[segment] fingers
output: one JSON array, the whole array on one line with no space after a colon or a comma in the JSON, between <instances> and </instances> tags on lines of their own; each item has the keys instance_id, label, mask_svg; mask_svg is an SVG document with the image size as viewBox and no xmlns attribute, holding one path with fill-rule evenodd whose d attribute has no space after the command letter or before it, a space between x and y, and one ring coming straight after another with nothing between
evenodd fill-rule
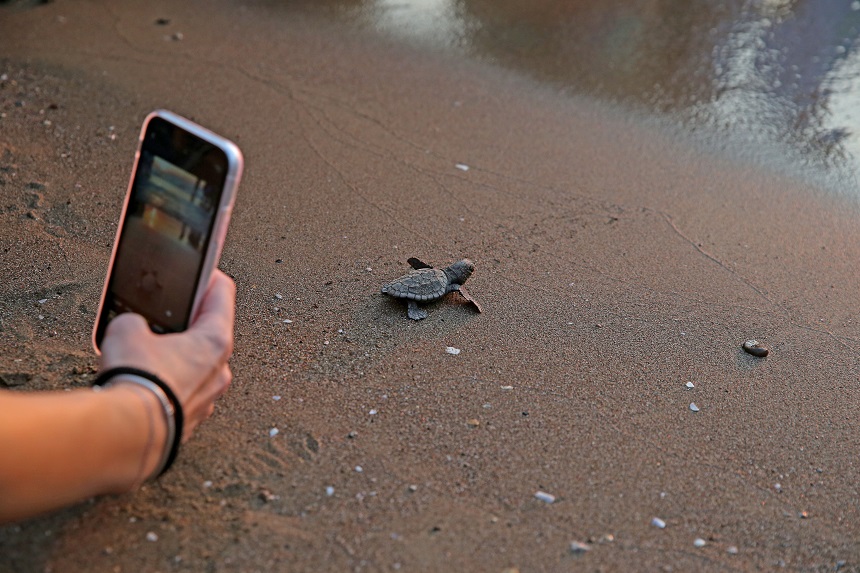
<instances>
[{"instance_id":1,"label":"fingers","mask_svg":"<svg viewBox=\"0 0 860 573\"><path fill-rule=\"evenodd\" d=\"M192 327L197 327L202 324L202 328L208 328L213 324L232 331L233 326L236 288L233 280L217 268L213 273L208 287L203 299L197 316Z\"/></svg>"},{"instance_id":2,"label":"fingers","mask_svg":"<svg viewBox=\"0 0 860 573\"><path fill-rule=\"evenodd\" d=\"M189 329L194 334L203 336L217 347L217 354L224 360L232 354L233 340L233 331L236 289L234 281L217 268L213 273L208 289L202 301L198 315Z\"/></svg>"},{"instance_id":3,"label":"fingers","mask_svg":"<svg viewBox=\"0 0 860 573\"><path fill-rule=\"evenodd\" d=\"M183 434L183 442L189 439L197 426L212 415L215 409L215 403L227 390L232 380L232 373L225 363L205 386L200 394L194 397L185 405L187 422Z\"/></svg>"}]
</instances>

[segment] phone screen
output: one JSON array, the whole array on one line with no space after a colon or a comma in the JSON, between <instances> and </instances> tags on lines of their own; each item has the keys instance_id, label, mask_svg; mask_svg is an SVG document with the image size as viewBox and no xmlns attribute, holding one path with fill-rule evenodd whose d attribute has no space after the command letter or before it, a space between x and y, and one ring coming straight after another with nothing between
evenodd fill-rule
<instances>
[{"instance_id":1,"label":"phone screen","mask_svg":"<svg viewBox=\"0 0 860 573\"><path fill-rule=\"evenodd\" d=\"M122 312L135 312L146 318L155 333L184 331L189 323L197 285L206 257L228 170L228 158L222 149L159 117L150 120L143 138L113 263L104 298L96 339L100 341L110 320Z\"/></svg>"}]
</instances>

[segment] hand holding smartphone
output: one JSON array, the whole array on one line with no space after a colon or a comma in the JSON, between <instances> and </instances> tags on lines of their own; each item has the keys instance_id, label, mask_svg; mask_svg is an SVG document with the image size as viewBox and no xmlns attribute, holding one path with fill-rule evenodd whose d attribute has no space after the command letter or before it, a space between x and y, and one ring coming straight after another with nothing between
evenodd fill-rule
<instances>
[{"instance_id":1,"label":"hand holding smartphone","mask_svg":"<svg viewBox=\"0 0 860 573\"><path fill-rule=\"evenodd\" d=\"M159 110L149 115L144 122L93 333L93 344L98 353L108 324L118 313L133 312L142 315L155 333L184 331L192 321L208 285L212 270L217 266L243 167L242 153L234 143L188 120L166 110Z\"/></svg>"}]
</instances>

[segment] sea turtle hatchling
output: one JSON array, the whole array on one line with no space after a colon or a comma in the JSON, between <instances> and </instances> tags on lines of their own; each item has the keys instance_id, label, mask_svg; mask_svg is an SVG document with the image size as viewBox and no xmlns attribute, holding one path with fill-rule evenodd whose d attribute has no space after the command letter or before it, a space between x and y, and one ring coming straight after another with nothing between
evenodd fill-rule
<instances>
[{"instance_id":1,"label":"sea turtle hatchling","mask_svg":"<svg viewBox=\"0 0 860 573\"><path fill-rule=\"evenodd\" d=\"M382 286L381 292L390 296L406 300L408 307L408 318L415 320L421 320L428 316L427 311L418 307L418 303L436 300L453 291L457 292L481 313L481 307L469 294L462 285L471 275L474 269L473 263L468 259L461 260L444 269L437 269L415 258L410 258L407 262L414 268L407 274Z\"/></svg>"}]
</instances>

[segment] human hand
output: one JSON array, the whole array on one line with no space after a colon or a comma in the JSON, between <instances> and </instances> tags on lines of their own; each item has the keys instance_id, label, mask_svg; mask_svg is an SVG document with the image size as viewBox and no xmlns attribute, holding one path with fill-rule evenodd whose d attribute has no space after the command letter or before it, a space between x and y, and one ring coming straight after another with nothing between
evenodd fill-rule
<instances>
[{"instance_id":1,"label":"human hand","mask_svg":"<svg viewBox=\"0 0 860 573\"><path fill-rule=\"evenodd\" d=\"M235 283L225 274L216 268L195 319L185 332L158 335L152 332L144 318L136 314L126 313L114 318L108 326L101 347L102 354L101 365L103 370L122 366L138 368L153 373L169 385L181 403L185 419L183 434L183 442L188 439L198 424L210 416L214 410L214 403L227 389L233 377L227 362L233 351L233 330L235 307Z\"/></svg>"}]
</instances>

